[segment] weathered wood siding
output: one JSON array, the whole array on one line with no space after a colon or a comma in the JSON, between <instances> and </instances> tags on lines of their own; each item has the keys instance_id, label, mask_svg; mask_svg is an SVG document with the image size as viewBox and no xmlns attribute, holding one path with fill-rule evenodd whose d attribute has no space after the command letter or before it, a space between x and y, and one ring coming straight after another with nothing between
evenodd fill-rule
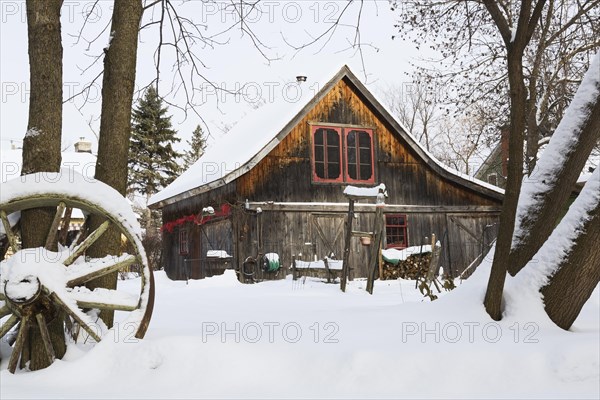
<instances>
[{"instance_id":1,"label":"weathered wood siding","mask_svg":"<svg viewBox=\"0 0 600 400\"><path fill-rule=\"evenodd\" d=\"M323 257L333 252L340 259L343 233L338 236L340 221L345 220L345 214L325 216L329 211L312 212L264 211L261 215L244 209L245 199L255 202L347 202L342 193L345 184L312 183L311 152L311 124L331 124L354 125L374 129L375 180L386 184L389 196L386 204L444 206L496 206L498 212L473 214L460 220L465 229L459 228L450 214L443 212L409 214L408 232L410 245L425 244L425 239L433 234L448 241L441 261L457 276L479 253L476 237L483 235L486 227L496 223L501 204L499 200L482 194L438 175L404 140L378 113L347 80L343 79L336 84L281 141L277 146L248 172L226 185L164 207L163 221L172 221L182 216L197 213L205 206L219 207L223 202L232 204L230 247L234 265L239 269L247 257L270 252L278 253L285 268L290 266L293 255L306 260ZM165 234L165 267L171 278L180 279L184 276L181 258L178 254L177 234ZM366 276L366 262L369 249L360 245L357 238L352 243L351 276ZM359 214L354 225L356 230L372 230L374 213ZM270 279L284 276L287 270L277 274L254 271L255 279ZM194 228L190 245L202 247L201 230ZM318 232L318 226L330 239L328 244ZM253 140L250 132L247 140Z\"/></svg>"}]
</instances>

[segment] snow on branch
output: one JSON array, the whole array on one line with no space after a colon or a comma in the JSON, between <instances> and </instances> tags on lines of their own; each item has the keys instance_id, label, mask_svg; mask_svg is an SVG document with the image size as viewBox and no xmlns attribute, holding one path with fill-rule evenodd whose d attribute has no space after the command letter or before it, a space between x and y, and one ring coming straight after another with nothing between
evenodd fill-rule
<instances>
[{"instance_id":1,"label":"snow on branch","mask_svg":"<svg viewBox=\"0 0 600 400\"><path fill-rule=\"evenodd\" d=\"M522 229L526 219L542 206L545 193L554 187L562 169L579 144L580 134L591 114L591 108L598 100L600 96L600 55L600 51L594 58L563 118L557 128L531 176L524 180L520 194L511 249L515 249L528 234L527 230Z\"/></svg>"},{"instance_id":2,"label":"snow on branch","mask_svg":"<svg viewBox=\"0 0 600 400\"><path fill-rule=\"evenodd\" d=\"M570 254L577 238L581 235L583 227L590 217L590 213L597 207L600 200L600 169L596 169L559 224L554 230L549 238L532 259L531 263L533 268L524 268L522 272L517 276L525 282L527 286L531 286L536 292L548 283L548 279L555 273L562 260Z\"/></svg>"}]
</instances>

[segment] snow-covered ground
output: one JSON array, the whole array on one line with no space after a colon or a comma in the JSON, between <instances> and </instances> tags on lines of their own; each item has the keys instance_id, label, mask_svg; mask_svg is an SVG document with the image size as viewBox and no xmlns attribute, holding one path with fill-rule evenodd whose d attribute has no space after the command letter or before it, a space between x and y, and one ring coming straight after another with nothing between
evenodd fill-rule
<instances>
[{"instance_id":1,"label":"snow-covered ground","mask_svg":"<svg viewBox=\"0 0 600 400\"><path fill-rule=\"evenodd\" d=\"M470 279L434 302L424 301L412 281L376 281L374 296L364 291L365 281L351 282L346 293L340 291L339 286L312 279L294 281L289 279L250 285L239 284L232 273L199 281L171 281L161 272L156 274L156 304L150 328L145 339L140 341L131 337L131 328L121 327L118 340L111 334L95 347L70 344L67 355L46 370L11 374L6 371L6 356L2 361L0 398L304 398L308 397L473 398L533 397L538 398L598 398L600 394L600 294L597 288L570 332L559 330L547 319L535 297L512 296L513 308L499 324L488 318L481 304L489 267L484 264ZM121 284L137 288L138 282L131 280Z\"/></svg>"}]
</instances>

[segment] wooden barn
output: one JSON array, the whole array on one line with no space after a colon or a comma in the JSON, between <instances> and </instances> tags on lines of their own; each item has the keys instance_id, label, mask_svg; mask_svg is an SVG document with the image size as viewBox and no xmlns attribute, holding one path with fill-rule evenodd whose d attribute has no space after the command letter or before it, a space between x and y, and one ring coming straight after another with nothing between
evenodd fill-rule
<instances>
[{"instance_id":1,"label":"wooden barn","mask_svg":"<svg viewBox=\"0 0 600 400\"><path fill-rule=\"evenodd\" d=\"M166 188L149 199L151 208L162 209L164 268L171 279L196 279L222 272L224 268L233 268L243 276L250 276L255 280L281 278L291 271L292 260L307 263L325 259L342 260L348 202L342 191L347 185L371 187L383 182L386 186L388 195L384 209L384 248L400 248L428 244L433 233L441 244L440 264L446 272L456 276L478 261L495 236L503 195L502 190L447 168L427 152L399 123L349 69L346 65L321 83L302 77L287 85L283 99L265 105L247 117L221 138L191 167ZM350 277L365 277L370 249L354 237L351 242ZM373 229L376 205L371 202L358 202L352 229L366 232ZM281 267L251 261L264 259L266 253Z\"/></svg>"}]
</instances>

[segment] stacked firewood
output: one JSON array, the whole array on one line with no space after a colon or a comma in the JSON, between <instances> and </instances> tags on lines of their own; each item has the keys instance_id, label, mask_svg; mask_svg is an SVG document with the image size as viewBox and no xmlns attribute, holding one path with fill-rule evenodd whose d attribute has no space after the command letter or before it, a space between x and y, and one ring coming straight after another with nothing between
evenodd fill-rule
<instances>
[{"instance_id":1,"label":"stacked firewood","mask_svg":"<svg viewBox=\"0 0 600 400\"><path fill-rule=\"evenodd\" d=\"M400 262L396 265L383 261L382 275L380 279L385 280L402 278L403 279L415 280L417 278L426 276L429 268L431 257L431 253L425 253L408 256L406 260Z\"/></svg>"}]
</instances>

